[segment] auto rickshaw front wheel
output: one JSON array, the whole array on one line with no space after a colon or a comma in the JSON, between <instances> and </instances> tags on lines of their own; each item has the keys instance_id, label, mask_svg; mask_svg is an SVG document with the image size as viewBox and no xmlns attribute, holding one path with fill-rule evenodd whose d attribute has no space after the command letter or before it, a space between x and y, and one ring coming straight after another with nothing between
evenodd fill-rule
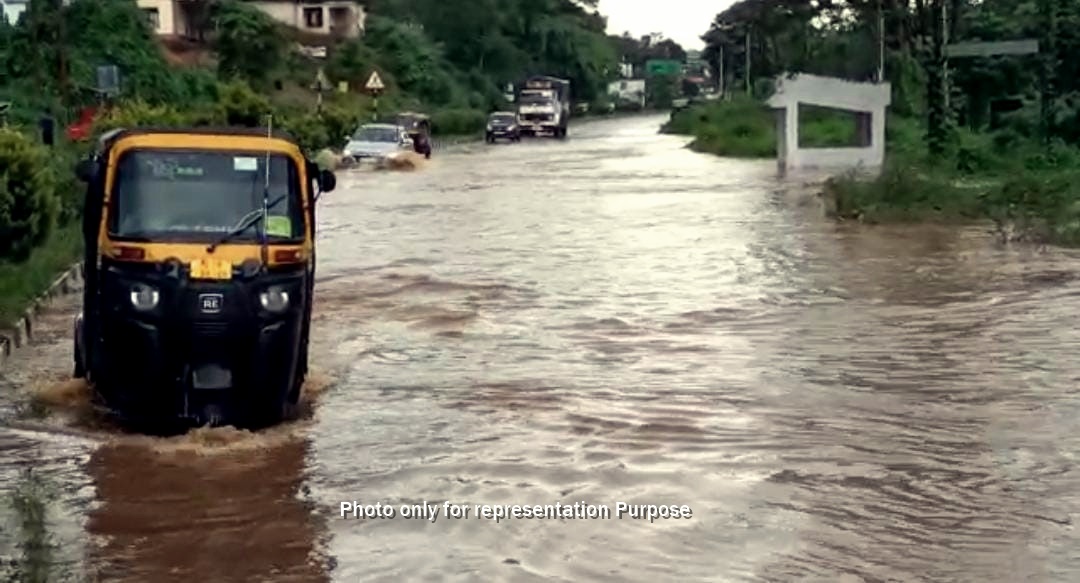
<instances>
[{"instance_id":1,"label":"auto rickshaw front wheel","mask_svg":"<svg viewBox=\"0 0 1080 583\"><path fill-rule=\"evenodd\" d=\"M264 400L258 404L252 403L243 420L247 429L264 429L279 424L293 415L297 405L290 403L286 397L285 399Z\"/></svg>"},{"instance_id":2,"label":"auto rickshaw front wheel","mask_svg":"<svg viewBox=\"0 0 1080 583\"><path fill-rule=\"evenodd\" d=\"M273 396L267 395L251 395L247 410L243 417L245 424L252 429L264 429L298 417L302 387L304 379L302 375L297 375L292 388L286 394Z\"/></svg>"}]
</instances>

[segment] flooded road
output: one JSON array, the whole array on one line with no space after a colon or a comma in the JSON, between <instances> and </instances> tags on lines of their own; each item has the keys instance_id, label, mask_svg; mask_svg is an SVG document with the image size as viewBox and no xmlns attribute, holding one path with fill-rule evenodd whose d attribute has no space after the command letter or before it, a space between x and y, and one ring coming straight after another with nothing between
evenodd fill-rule
<instances>
[{"instance_id":1,"label":"flooded road","mask_svg":"<svg viewBox=\"0 0 1080 583\"><path fill-rule=\"evenodd\" d=\"M162 581L554 580L573 581L1074 581L1080 578L1080 539L1072 526L1080 511L1080 359L1080 286L1076 252L999 247L977 228L836 226L795 185L778 182L774 163L724 160L685 151L683 138L657 135L659 116L579 123L567 140L448 149L414 172L341 172L338 189L320 202L319 272L309 416L254 436L222 428L167 440L123 435L87 419L78 387L59 384L70 371L70 299L57 304L41 324L39 344L4 373L6 424L0 431L4 570L51 574L53 580ZM447 518L341 519L343 501L376 504L552 505L687 505L689 519L623 519Z\"/></svg>"}]
</instances>

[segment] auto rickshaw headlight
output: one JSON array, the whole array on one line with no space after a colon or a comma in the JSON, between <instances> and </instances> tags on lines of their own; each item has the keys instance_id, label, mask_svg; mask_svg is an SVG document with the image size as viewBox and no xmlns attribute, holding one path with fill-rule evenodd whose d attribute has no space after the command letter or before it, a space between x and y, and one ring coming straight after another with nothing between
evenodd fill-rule
<instances>
[{"instance_id":1,"label":"auto rickshaw headlight","mask_svg":"<svg viewBox=\"0 0 1080 583\"><path fill-rule=\"evenodd\" d=\"M279 286L272 286L260 293L259 298L261 306L269 312L278 313L284 312L288 308L290 299L287 291L283 288Z\"/></svg>"},{"instance_id":2,"label":"auto rickshaw headlight","mask_svg":"<svg viewBox=\"0 0 1080 583\"><path fill-rule=\"evenodd\" d=\"M134 308L139 311L149 311L154 309L158 304L160 299L160 295L158 290L152 286L142 283L137 283L132 286L130 293L130 300Z\"/></svg>"}]
</instances>

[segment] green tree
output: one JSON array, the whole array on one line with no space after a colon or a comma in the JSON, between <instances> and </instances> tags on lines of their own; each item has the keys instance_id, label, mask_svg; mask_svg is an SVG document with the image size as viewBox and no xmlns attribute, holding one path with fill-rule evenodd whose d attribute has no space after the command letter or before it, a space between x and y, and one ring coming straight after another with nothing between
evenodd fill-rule
<instances>
[{"instance_id":1,"label":"green tree","mask_svg":"<svg viewBox=\"0 0 1080 583\"><path fill-rule=\"evenodd\" d=\"M219 32L215 44L219 59L219 72L225 76L240 76L259 85L265 85L284 65L287 53L288 42L280 26L269 17L257 9L234 0L224 0L214 7L213 21Z\"/></svg>"},{"instance_id":2,"label":"green tree","mask_svg":"<svg viewBox=\"0 0 1080 583\"><path fill-rule=\"evenodd\" d=\"M50 232L60 211L60 201L55 191L56 178L49 164L48 152L23 135L13 130L0 129L0 258L19 260L25 259L36 244L40 244Z\"/></svg>"}]
</instances>

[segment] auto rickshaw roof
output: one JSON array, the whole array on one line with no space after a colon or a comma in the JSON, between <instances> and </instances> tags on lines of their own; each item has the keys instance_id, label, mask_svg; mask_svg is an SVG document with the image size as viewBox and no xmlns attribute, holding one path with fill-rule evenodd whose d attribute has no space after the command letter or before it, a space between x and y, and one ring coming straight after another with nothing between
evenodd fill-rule
<instances>
[{"instance_id":1,"label":"auto rickshaw roof","mask_svg":"<svg viewBox=\"0 0 1080 583\"><path fill-rule=\"evenodd\" d=\"M116 142L127 137L153 135L157 134L165 136L170 135L200 135L210 137L241 137L260 138L285 141L299 149L299 145L295 138L289 133L281 130L270 130L266 128L230 127L220 127L204 126L202 127L162 127L120 128L104 133L98 140L99 153L111 148Z\"/></svg>"}]
</instances>

